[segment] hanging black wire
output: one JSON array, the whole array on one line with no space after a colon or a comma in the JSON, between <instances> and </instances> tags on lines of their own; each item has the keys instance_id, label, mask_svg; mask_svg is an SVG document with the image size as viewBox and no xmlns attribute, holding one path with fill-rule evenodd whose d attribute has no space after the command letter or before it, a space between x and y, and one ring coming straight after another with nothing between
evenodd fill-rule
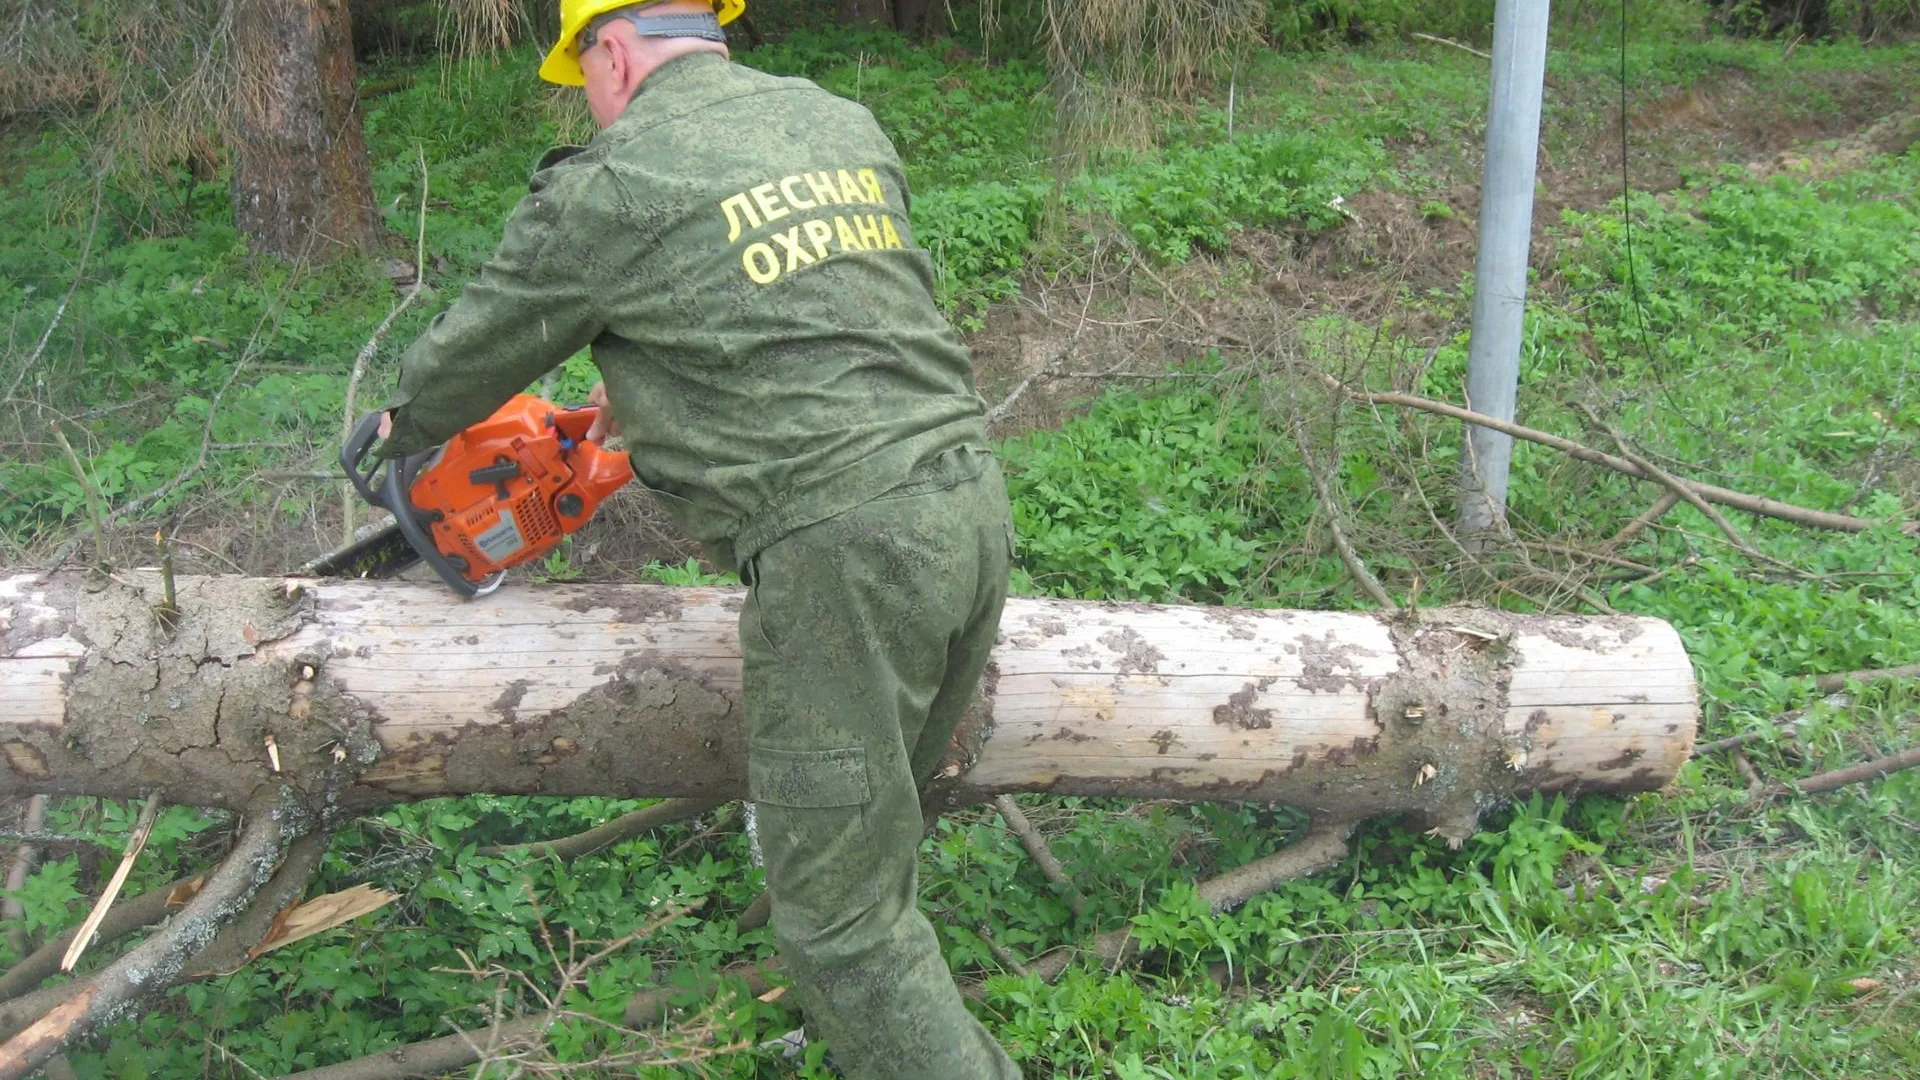
<instances>
[{"instance_id":1,"label":"hanging black wire","mask_svg":"<svg viewBox=\"0 0 1920 1080\"><path fill-rule=\"evenodd\" d=\"M1649 365L1664 384L1666 378L1651 343L1637 275L1636 261L1634 256L1629 163L1629 121L1628 30L1629 0L1621 0L1619 38L1619 126L1622 186L1622 214L1629 297L1639 337Z\"/></svg>"}]
</instances>

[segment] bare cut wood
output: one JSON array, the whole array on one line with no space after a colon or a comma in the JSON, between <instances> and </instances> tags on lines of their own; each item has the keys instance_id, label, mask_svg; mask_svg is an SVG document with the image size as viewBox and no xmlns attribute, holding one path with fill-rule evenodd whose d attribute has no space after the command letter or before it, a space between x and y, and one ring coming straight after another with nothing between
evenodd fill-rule
<instances>
[{"instance_id":1,"label":"bare cut wood","mask_svg":"<svg viewBox=\"0 0 1920 1080\"><path fill-rule=\"evenodd\" d=\"M0 578L0 791L122 796L160 791L168 801L236 807L268 780L348 812L414 798L475 792L723 799L744 795L745 743L740 707L739 590L650 586L517 586L468 604L428 585L181 577L178 625L169 632L154 615L157 576L133 571L103 585L68 572ZM1426 610L1417 617L1355 612L1256 611L1015 598L1008 603L981 708L941 768L935 803L955 807L1010 792L1289 803L1333 820L1412 812L1465 836L1483 806L1531 790L1637 791L1661 787L1689 757L1698 711L1692 666L1673 628L1659 619L1518 615L1478 610Z\"/></svg>"},{"instance_id":2,"label":"bare cut wood","mask_svg":"<svg viewBox=\"0 0 1920 1080\"><path fill-rule=\"evenodd\" d=\"M1630 461L1564 438L1443 402L1395 392L1377 393L1349 387L1323 372L1321 379L1331 388L1359 403L1413 408L1471 423L1564 452L1578 459L1603 466L1640 479L1658 482ZM1682 480L1685 487L1707 501L1764 516L1835 531L1861 532L1880 527L1881 522L1802 507L1690 480ZM1910 534L1920 534L1920 523L1908 523L1903 530Z\"/></svg>"},{"instance_id":3,"label":"bare cut wood","mask_svg":"<svg viewBox=\"0 0 1920 1080\"><path fill-rule=\"evenodd\" d=\"M73 938L60 963L60 971L71 971L88 946L95 931L108 914L140 853L144 848L161 807L161 799L156 795L148 798L130 835L121 860L103 892Z\"/></svg>"}]
</instances>

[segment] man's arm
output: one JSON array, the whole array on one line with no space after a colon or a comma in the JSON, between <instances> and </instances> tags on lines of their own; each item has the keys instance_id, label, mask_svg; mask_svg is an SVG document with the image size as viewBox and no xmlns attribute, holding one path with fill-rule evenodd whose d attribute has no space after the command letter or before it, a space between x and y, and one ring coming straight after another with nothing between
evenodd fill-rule
<instances>
[{"instance_id":1,"label":"man's arm","mask_svg":"<svg viewBox=\"0 0 1920 1080\"><path fill-rule=\"evenodd\" d=\"M500 246L454 304L439 315L404 355L399 392L387 407L392 417L391 434L378 450L383 457L395 457L432 447L488 416L511 397L591 341L602 329L592 302L587 274L592 246L608 238L589 223L609 216L595 211L592 177L578 176L543 185L520 202L509 221Z\"/></svg>"}]
</instances>

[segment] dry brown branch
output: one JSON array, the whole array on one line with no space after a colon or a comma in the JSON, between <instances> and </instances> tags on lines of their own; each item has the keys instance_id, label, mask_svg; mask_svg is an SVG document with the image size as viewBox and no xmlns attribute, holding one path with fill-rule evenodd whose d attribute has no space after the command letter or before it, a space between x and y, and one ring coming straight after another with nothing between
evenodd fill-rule
<instances>
[{"instance_id":1,"label":"dry brown branch","mask_svg":"<svg viewBox=\"0 0 1920 1080\"><path fill-rule=\"evenodd\" d=\"M1681 496L1670 488L1651 506L1627 524L1601 546L1601 551L1609 553L1618 550L1647 528L1665 516L1681 501Z\"/></svg>"},{"instance_id":2,"label":"dry brown branch","mask_svg":"<svg viewBox=\"0 0 1920 1080\"><path fill-rule=\"evenodd\" d=\"M1026 965L1009 949L994 938L991 926L983 923L976 928L976 933L999 963L1010 973L1016 976L1024 977L1028 972Z\"/></svg>"},{"instance_id":3,"label":"dry brown branch","mask_svg":"<svg viewBox=\"0 0 1920 1080\"><path fill-rule=\"evenodd\" d=\"M90 943L93 935L114 904L137 857L144 848L161 808L162 801L158 793L148 797L130 835L120 863L88 916L80 926L63 957L59 966L61 971L71 971Z\"/></svg>"},{"instance_id":4,"label":"dry brown branch","mask_svg":"<svg viewBox=\"0 0 1920 1080\"><path fill-rule=\"evenodd\" d=\"M105 567L109 564L105 538L105 517L100 494L67 437L56 422L49 425L50 431L66 458L76 481L80 485L88 513L94 547L96 567Z\"/></svg>"},{"instance_id":5,"label":"dry brown branch","mask_svg":"<svg viewBox=\"0 0 1920 1080\"><path fill-rule=\"evenodd\" d=\"M1556 449L1573 457L1643 480L1656 480L1631 462L1562 437L1543 432L1457 406L1401 393L1378 393L1350 388L1328 374L1320 377L1331 388L1359 403L1412 408L1500 431L1514 437ZM1880 527L1881 522L1806 508L1695 481L1682 480L1684 487L1709 502L1816 528L1859 533ZM1920 522L1906 524L1902 531L1920 535Z\"/></svg>"},{"instance_id":6,"label":"dry brown branch","mask_svg":"<svg viewBox=\"0 0 1920 1080\"><path fill-rule=\"evenodd\" d=\"M111 912L96 929L95 946L104 946L128 934L158 922L171 910L184 902L197 878L182 878L115 905ZM75 930L69 930L46 942L0 975L0 1001L7 1001L28 993L42 981L58 972L60 960L75 935Z\"/></svg>"},{"instance_id":7,"label":"dry brown branch","mask_svg":"<svg viewBox=\"0 0 1920 1080\"><path fill-rule=\"evenodd\" d=\"M221 403L232 387L277 335L278 330L288 310L284 301L303 275L308 265L308 256L319 235L317 229L310 234L306 251L296 260L278 295L256 323L249 341L208 403L199 449L193 461L186 464L170 479L154 490L130 500L109 514L107 519L109 526L136 515L170 496L194 478L204 469L215 444L214 431ZM268 331L264 342L261 337L263 331Z\"/></svg>"},{"instance_id":8,"label":"dry brown branch","mask_svg":"<svg viewBox=\"0 0 1920 1080\"><path fill-rule=\"evenodd\" d=\"M58 988L71 994L0 1047L0 1080L20 1080L76 1039L85 1036L109 1020L123 1015L187 977L188 965L205 950L219 928L243 910L271 875L264 872L299 834L295 816L277 805L277 793L268 791L249 808L246 825L237 845L175 920L93 976Z\"/></svg>"},{"instance_id":9,"label":"dry brown branch","mask_svg":"<svg viewBox=\"0 0 1920 1080\"><path fill-rule=\"evenodd\" d=\"M1419 32L1414 32L1409 35L1417 39L1453 48L1467 53L1483 60L1490 61L1494 58L1491 55L1459 42L1447 38Z\"/></svg>"},{"instance_id":10,"label":"dry brown branch","mask_svg":"<svg viewBox=\"0 0 1920 1080\"><path fill-rule=\"evenodd\" d=\"M634 837L658 827L698 816L728 801L716 798L682 798L665 800L626 814L581 833L550 841L538 841L515 845L496 845L479 848L477 854L491 856L526 854L571 859Z\"/></svg>"},{"instance_id":11,"label":"dry brown branch","mask_svg":"<svg viewBox=\"0 0 1920 1080\"><path fill-rule=\"evenodd\" d=\"M39 362L51 338L60 324L83 279L91 253L99 221L105 177L104 172L96 174L96 179L91 220L74 276L68 290L57 306L55 312L33 350L22 363L4 397L12 398L29 373Z\"/></svg>"},{"instance_id":12,"label":"dry brown branch","mask_svg":"<svg viewBox=\"0 0 1920 1080\"><path fill-rule=\"evenodd\" d=\"M572 1019L590 1022L620 1033L635 1035L654 1024L651 1016L636 1021L630 1006L624 1029L557 1006L589 970L623 948L649 936L660 927L700 906L696 903L667 910L653 917L642 928L581 958L576 953L577 943L569 941L568 956L562 960L543 918L540 931L555 965L558 987L550 990L537 986L524 973L470 967L457 972L479 978L521 981L546 1008L511 1019L497 1016L483 1028L456 1030L453 1034L391 1048L350 1061L290 1074L287 1080L387 1080L436 1075L481 1062L511 1062L537 1074L544 1070L524 1059L526 1052L544 1049L546 1031L560 1021ZM669 1046L653 1035L641 1036L650 1049L636 1054L620 1054L592 1063L595 1068L632 1067L686 1062L739 1048L735 1046ZM711 1024L698 1027L699 1034L711 1034ZM677 1051L671 1058L661 1055L662 1048ZM718 1003L701 1015L709 1016Z\"/></svg>"},{"instance_id":13,"label":"dry brown branch","mask_svg":"<svg viewBox=\"0 0 1920 1080\"><path fill-rule=\"evenodd\" d=\"M1633 571L1637 574L1646 575L1658 572L1658 568L1612 554L1604 550L1591 550L1569 545L1558 544L1550 542L1529 540L1519 543L1520 548L1539 550L1576 559L1601 563Z\"/></svg>"},{"instance_id":14,"label":"dry brown branch","mask_svg":"<svg viewBox=\"0 0 1920 1080\"><path fill-rule=\"evenodd\" d=\"M1360 588L1384 610L1399 611L1400 607L1361 559L1348 537L1344 523L1345 515L1335 498L1303 431L1297 422L1289 425L1291 434L1316 493L1322 511L1326 516L1332 540L1346 568Z\"/></svg>"},{"instance_id":15,"label":"dry brown branch","mask_svg":"<svg viewBox=\"0 0 1920 1080\"><path fill-rule=\"evenodd\" d=\"M414 282L402 299L388 314L356 356L346 388L340 441L344 444L358 420L357 409L358 388L375 353L395 322L417 299L425 287L426 269L424 258L424 242L430 175L423 147L416 145L420 163L421 175ZM355 517L359 498L350 482L342 482L342 546L352 545L355 538ZM463 19L468 8L474 6L469 4L460 8Z\"/></svg>"},{"instance_id":16,"label":"dry brown branch","mask_svg":"<svg viewBox=\"0 0 1920 1080\"><path fill-rule=\"evenodd\" d=\"M1716 753L1722 753L1743 747L1749 743L1769 738L1776 732L1790 740L1799 738L1799 727L1813 707L1809 706L1785 714L1773 721L1774 731L1757 730L1745 732L1710 742L1696 744L1691 756L1697 758ZM1850 704L1850 699L1845 693L1833 693L1818 702L1832 708L1844 708Z\"/></svg>"},{"instance_id":17,"label":"dry brown branch","mask_svg":"<svg viewBox=\"0 0 1920 1080\"><path fill-rule=\"evenodd\" d=\"M661 1023L672 1011L675 999L689 992L685 987L658 987L638 992L629 999L623 1013L623 1025L633 1029L644 1029ZM728 967L701 982L691 991L698 995L711 994L724 980L737 979L744 981L747 994L757 997L766 994L772 986L770 977L782 972L784 966L777 957L766 960L745 962Z\"/></svg>"},{"instance_id":18,"label":"dry brown branch","mask_svg":"<svg viewBox=\"0 0 1920 1080\"><path fill-rule=\"evenodd\" d=\"M0 904L0 919L12 921L22 920L25 914L24 907L15 895L25 884L39 858L39 848L32 841L25 841L20 844L5 880L6 898ZM48 799L43 795L35 795L29 799L23 818L23 830L30 834L42 829ZM8 929L8 943L14 954L24 957L28 954L30 942L24 925L15 925Z\"/></svg>"},{"instance_id":19,"label":"dry brown branch","mask_svg":"<svg viewBox=\"0 0 1920 1080\"><path fill-rule=\"evenodd\" d=\"M1822 675L1816 678L1816 689L1824 693L1830 693L1843 689L1851 681L1868 682L1913 679L1920 679L1920 662L1901 666Z\"/></svg>"},{"instance_id":20,"label":"dry brown branch","mask_svg":"<svg viewBox=\"0 0 1920 1080\"><path fill-rule=\"evenodd\" d=\"M1064 895L1075 917L1083 915L1085 910L1085 899L1072 883L1046 840L1030 822L1010 795L1003 794L995 797L994 805L1009 830L1013 832L1046 879Z\"/></svg>"},{"instance_id":21,"label":"dry brown branch","mask_svg":"<svg viewBox=\"0 0 1920 1080\"><path fill-rule=\"evenodd\" d=\"M1755 802L1762 798L1768 786L1742 750L1735 749L1730 752L1730 757L1737 770L1747 783L1749 802Z\"/></svg>"},{"instance_id":22,"label":"dry brown branch","mask_svg":"<svg viewBox=\"0 0 1920 1080\"><path fill-rule=\"evenodd\" d=\"M1820 774L1793 784L1793 791L1799 794L1813 794L1831 791L1847 785L1875 780L1887 775L1920 765L1920 746L1916 746L1896 754L1857 765Z\"/></svg>"},{"instance_id":23,"label":"dry brown branch","mask_svg":"<svg viewBox=\"0 0 1920 1080\"><path fill-rule=\"evenodd\" d=\"M1625 437L1616 427L1605 422L1593 408L1582 405L1581 409L1596 428L1606 434L1613 441L1621 456L1637 467L1646 475L1668 488L1669 492L1682 498L1709 519L1738 550L1750 557L1758 558L1759 554L1741 533L1715 508L1684 482L1632 449Z\"/></svg>"},{"instance_id":24,"label":"dry brown branch","mask_svg":"<svg viewBox=\"0 0 1920 1080\"><path fill-rule=\"evenodd\" d=\"M760 928L766 925L770 918L771 910L771 893L763 889L755 899L736 919L735 928L736 934L743 934Z\"/></svg>"},{"instance_id":25,"label":"dry brown branch","mask_svg":"<svg viewBox=\"0 0 1920 1080\"><path fill-rule=\"evenodd\" d=\"M1769 733L1758 731L1751 731L1695 746L1693 756L1697 758L1719 753L1734 751L1746 745L1769 737ZM1779 734L1789 739L1798 738L1798 721L1781 724L1778 730Z\"/></svg>"},{"instance_id":26,"label":"dry brown branch","mask_svg":"<svg viewBox=\"0 0 1920 1080\"><path fill-rule=\"evenodd\" d=\"M1023 379L986 413L986 424L991 427L1003 421L1017 403L1037 382L1054 377L1057 369L1071 357L1075 346L1089 322L1087 317L1096 291L1093 281L1097 276L1105 245L1104 240L1097 244L1090 258L1089 280L1075 327L1065 343L1037 370Z\"/></svg>"},{"instance_id":27,"label":"dry brown branch","mask_svg":"<svg viewBox=\"0 0 1920 1080\"><path fill-rule=\"evenodd\" d=\"M1347 838L1355 823L1341 822L1316 823L1303 838L1275 853L1202 882L1197 889L1214 913L1231 910L1259 893L1270 890L1287 881L1319 872L1347 856ZM1099 935L1088 952L1116 969L1138 955L1138 944L1129 927ZM1028 966L1045 981L1053 982L1064 972L1076 954L1075 950L1062 948L1040 957Z\"/></svg>"}]
</instances>

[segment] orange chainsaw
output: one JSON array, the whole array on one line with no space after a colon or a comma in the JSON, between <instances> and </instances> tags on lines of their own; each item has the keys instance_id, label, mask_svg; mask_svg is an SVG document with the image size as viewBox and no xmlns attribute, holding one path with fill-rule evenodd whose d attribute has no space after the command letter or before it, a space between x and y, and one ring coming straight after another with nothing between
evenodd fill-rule
<instances>
[{"instance_id":1,"label":"orange chainsaw","mask_svg":"<svg viewBox=\"0 0 1920 1080\"><path fill-rule=\"evenodd\" d=\"M521 393L486 420L464 430L438 448L386 461L370 458L382 414L375 412L361 419L342 449L340 465L366 502L392 512L394 523L302 568L302 575L366 578L389 578L423 561L464 598L486 595L498 587L508 569L543 556L590 519L603 500L634 477L628 456L585 439L600 410L591 406L563 410L536 396Z\"/></svg>"}]
</instances>

